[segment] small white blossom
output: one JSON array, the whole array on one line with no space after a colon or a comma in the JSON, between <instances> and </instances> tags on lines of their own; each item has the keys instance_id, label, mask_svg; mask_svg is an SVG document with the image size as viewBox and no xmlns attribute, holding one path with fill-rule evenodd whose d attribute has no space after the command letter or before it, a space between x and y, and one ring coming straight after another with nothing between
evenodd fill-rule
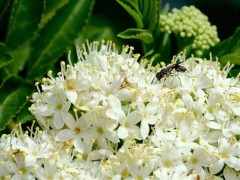
<instances>
[{"instance_id":1,"label":"small white blossom","mask_svg":"<svg viewBox=\"0 0 240 180\"><path fill-rule=\"evenodd\" d=\"M240 129L240 89L239 76L229 79L227 75L232 66L228 64L221 70L218 62L194 57L186 59L183 51L171 61L175 63L179 62L187 69L184 73L173 70L171 75L158 80L155 75L160 72L159 66L151 67L145 59L138 63L139 54L133 54L133 47L127 46L118 54L114 45L110 42L100 44L95 42L83 46L82 50L77 49L78 63L67 65L61 61L61 71L55 79L49 71L48 78L44 78L41 87L36 83L38 91L32 95L32 106L29 108L43 130L30 128L24 133L21 126L8 135L2 135L0 142L0 177L11 179L110 179L202 179L239 178L240 162L240 145L239 141Z\"/></svg>"}]
</instances>

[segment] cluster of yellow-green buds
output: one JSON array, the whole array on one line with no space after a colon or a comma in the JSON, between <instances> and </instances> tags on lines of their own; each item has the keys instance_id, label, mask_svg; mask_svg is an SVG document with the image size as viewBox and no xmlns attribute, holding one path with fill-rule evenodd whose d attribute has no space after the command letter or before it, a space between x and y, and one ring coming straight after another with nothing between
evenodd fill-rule
<instances>
[{"instance_id":1,"label":"cluster of yellow-green buds","mask_svg":"<svg viewBox=\"0 0 240 180\"><path fill-rule=\"evenodd\" d=\"M207 50L212 46L216 44L220 41L218 37L217 30L216 26L212 25L212 27L209 21L208 22L208 17L205 15L198 9L193 6L184 6L181 10L175 8L171 10L173 11L168 13L160 16L160 28L162 32L179 34L182 38L189 37L193 37L194 39L192 45L192 47L198 55L202 55L202 51Z\"/></svg>"}]
</instances>

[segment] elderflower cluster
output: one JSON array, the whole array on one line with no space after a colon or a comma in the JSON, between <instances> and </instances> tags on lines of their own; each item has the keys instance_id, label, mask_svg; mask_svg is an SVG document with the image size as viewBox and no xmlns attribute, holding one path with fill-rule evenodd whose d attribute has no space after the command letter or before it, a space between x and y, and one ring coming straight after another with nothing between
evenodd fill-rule
<instances>
[{"instance_id":1,"label":"elderflower cluster","mask_svg":"<svg viewBox=\"0 0 240 180\"><path fill-rule=\"evenodd\" d=\"M44 78L40 87L37 83L38 92L33 94L30 110L43 130L32 128L25 133L21 128L14 130L11 134L2 136L0 142L0 177L11 179L100 179L182 179L186 180L223 178L231 180L240 178L240 86L239 77L229 79L227 75L232 66L228 64L220 71L219 62L192 57L186 60L183 52L173 59L172 63L180 62L188 70L182 74L173 70L172 75L159 80L155 78L160 69L159 67L151 67L145 59L138 63L139 55L133 53L133 48L126 46L119 54L111 42L99 44L96 42L84 44L81 50L77 48L78 62L74 64L61 63L61 71L56 78L49 71L48 78Z\"/></svg>"},{"instance_id":2,"label":"elderflower cluster","mask_svg":"<svg viewBox=\"0 0 240 180\"><path fill-rule=\"evenodd\" d=\"M166 32L170 34L173 33L179 34L182 38L192 38L193 40L192 44L192 48L196 50L196 53L201 55L203 50L207 50L211 47L218 43L220 41L218 37L217 32L216 26L211 26L210 22L208 21L208 17L203 14L202 13L202 12L193 6L186 7L185 5L181 10L179 10L175 8L170 13L161 15L160 18L160 27L162 32Z\"/></svg>"}]
</instances>

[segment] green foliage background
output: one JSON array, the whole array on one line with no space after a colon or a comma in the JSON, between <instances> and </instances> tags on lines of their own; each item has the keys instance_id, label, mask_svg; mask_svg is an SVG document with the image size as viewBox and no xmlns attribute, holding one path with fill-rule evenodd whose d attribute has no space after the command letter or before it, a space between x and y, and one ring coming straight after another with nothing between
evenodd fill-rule
<instances>
[{"instance_id":1,"label":"green foliage background","mask_svg":"<svg viewBox=\"0 0 240 180\"><path fill-rule=\"evenodd\" d=\"M0 128L1 132L6 132L12 129L17 123L35 119L28 110L30 103L26 97L31 95L35 90L34 82L41 80L46 75L47 71L51 69L56 72L59 70L59 62L66 59L68 51L72 52L72 61L76 61L75 50L75 45L81 45L87 39L90 41L112 40L120 50L122 44L128 44L135 47L135 52L151 60L155 63L162 61L169 62L172 55L178 53L173 47L178 46L169 35L160 32L159 23L160 14L168 12L168 7L162 7L160 0L107 0L95 2L94 0L7 0L0 0L0 106ZM237 65L240 65L240 28L238 28L233 35L208 51L204 52L203 56L209 56L210 50L214 57L218 56L222 65L229 61ZM238 68L236 68L232 75L238 74ZM184 49L184 47L178 47L177 49Z\"/></svg>"}]
</instances>

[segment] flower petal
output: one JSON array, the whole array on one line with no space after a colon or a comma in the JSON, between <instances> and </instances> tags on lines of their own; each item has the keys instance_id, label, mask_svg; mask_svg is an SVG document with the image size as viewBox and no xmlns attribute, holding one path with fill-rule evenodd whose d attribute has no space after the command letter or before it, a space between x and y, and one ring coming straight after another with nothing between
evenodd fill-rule
<instances>
[{"instance_id":1,"label":"flower petal","mask_svg":"<svg viewBox=\"0 0 240 180\"><path fill-rule=\"evenodd\" d=\"M27 156L26 154L25 162L26 166L30 166L34 164L36 161L37 160L35 156L28 154Z\"/></svg>"},{"instance_id":2,"label":"flower petal","mask_svg":"<svg viewBox=\"0 0 240 180\"><path fill-rule=\"evenodd\" d=\"M53 115L55 111L54 112L54 108L53 110L52 107L48 105L41 105L37 107L36 110L36 114L43 116L49 116Z\"/></svg>"},{"instance_id":3,"label":"flower petal","mask_svg":"<svg viewBox=\"0 0 240 180\"><path fill-rule=\"evenodd\" d=\"M146 140L147 135L148 137L149 131L149 127L148 123L143 120L142 119L140 130L141 134L144 140L145 138Z\"/></svg>"},{"instance_id":4,"label":"flower petal","mask_svg":"<svg viewBox=\"0 0 240 180\"><path fill-rule=\"evenodd\" d=\"M84 145L82 139L80 137L76 137L75 139L74 137L74 146L77 150L79 153L83 154L84 150Z\"/></svg>"},{"instance_id":5,"label":"flower petal","mask_svg":"<svg viewBox=\"0 0 240 180\"><path fill-rule=\"evenodd\" d=\"M69 129L65 129L60 131L56 134L56 140L62 142L68 141L69 140L73 138L74 136L73 132Z\"/></svg>"},{"instance_id":6,"label":"flower petal","mask_svg":"<svg viewBox=\"0 0 240 180\"><path fill-rule=\"evenodd\" d=\"M60 112L56 112L54 115L53 120L53 125L54 125L56 129L60 129L64 126L64 122L62 121L62 117Z\"/></svg>"},{"instance_id":7,"label":"flower petal","mask_svg":"<svg viewBox=\"0 0 240 180\"><path fill-rule=\"evenodd\" d=\"M117 131L118 136L119 138L124 139L129 136L127 135L129 134L127 129L125 127L121 126L120 126Z\"/></svg>"}]
</instances>

